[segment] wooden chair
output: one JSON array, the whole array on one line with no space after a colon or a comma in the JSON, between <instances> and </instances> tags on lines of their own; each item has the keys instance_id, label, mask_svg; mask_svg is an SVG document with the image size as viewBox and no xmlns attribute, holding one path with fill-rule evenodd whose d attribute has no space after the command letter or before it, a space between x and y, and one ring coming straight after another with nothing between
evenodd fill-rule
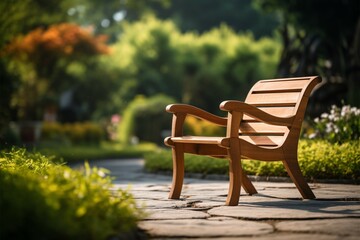
<instances>
[{"instance_id":1,"label":"wooden chair","mask_svg":"<svg viewBox=\"0 0 360 240\"><path fill-rule=\"evenodd\" d=\"M279 79L261 80L254 85L243 102L232 100L220 103L220 109L227 112L227 117L220 117L190 105L180 104L174 104L166 106L166 111L173 114L171 137L167 137L164 141L166 145L172 147L173 169L173 177L171 190L169 195L169 199L179 199L183 183L184 173L184 153L196 154L229 159L229 187L226 204L231 206L238 205L241 186L251 195L257 193L256 189L243 171L241 165L241 159L253 159L265 161L282 161L287 171L303 198L312 200L315 196L305 180L300 170L297 157L298 141L306 107L311 92L317 84L321 82L321 77L312 77L288 78ZM221 126L226 127L226 136L218 137L192 136L183 136L183 126L185 119L188 114Z\"/></svg>"}]
</instances>

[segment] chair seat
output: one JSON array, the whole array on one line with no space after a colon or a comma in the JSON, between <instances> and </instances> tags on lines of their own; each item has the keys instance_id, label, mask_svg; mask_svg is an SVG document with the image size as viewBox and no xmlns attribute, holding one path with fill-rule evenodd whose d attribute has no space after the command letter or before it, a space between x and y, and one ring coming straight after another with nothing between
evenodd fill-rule
<instances>
[{"instance_id":1,"label":"chair seat","mask_svg":"<svg viewBox=\"0 0 360 240\"><path fill-rule=\"evenodd\" d=\"M202 144L208 144L221 145L225 146L228 145L227 142L228 138L224 137L220 137L200 136L184 136L180 137L171 137L170 140L171 141L175 143L181 143ZM283 142L284 138L281 136L274 136L270 137L266 136L239 136L239 139L241 139L253 145L260 147L268 147L275 148L280 147Z\"/></svg>"},{"instance_id":2,"label":"chair seat","mask_svg":"<svg viewBox=\"0 0 360 240\"><path fill-rule=\"evenodd\" d=\"M224 138L225 137L218 137L200 136L184 136L180 137L171 137L171 141L175 143L185 143L204 144L217 144L217 145L221 144L221 143Z\"/></svg>"}]
</instances>

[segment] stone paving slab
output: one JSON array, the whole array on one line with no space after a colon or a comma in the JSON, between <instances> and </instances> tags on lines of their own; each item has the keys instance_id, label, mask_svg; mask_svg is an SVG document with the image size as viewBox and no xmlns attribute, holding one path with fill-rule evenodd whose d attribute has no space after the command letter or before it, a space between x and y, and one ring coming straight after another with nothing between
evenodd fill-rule
<instances>
[{"instance_id":1,"label":"stone paving slab","mask_svg":"<svg viewBox=\"0 0 360 240\"><path fill-rule=\"evenodd\" d=\"M209 218L204 220L196 219L167 220L153 221L145 221L140 224L140 227L148 230L149 234L158 237L212 237L216 237L237 236L235 237L244 236L251 236L272 233L274 230L270 224L260 222L239 220L228 218Z\"/></svg>"},{"instance_id":2,"label":"stone paving slab","mask_svg":"<svg viewBox=\"0 0 360 240\"><path fill-rule=\"evenodd\" d=\"M263 201L251 202L241 202L239 206L233 207L223 206L214 208L208 211L209 214L213 216L224 216L244 219L263 220L277 220L281 219L285 220L290 219L314 219L356 217L360 217L360 206L359 202L320 201L314 200L297 201L289 200L267 201L265 198Z\"/></svg>"},{"instance_id":3,"label":"stone paving slab","mask_svg":"<svg viewBox=\"0 0 360 240\"><path fill-rule=\"evenodd\" d=\"M199 211L195 211L184 209L177 209L175 212L174 209L147 209L146 213L149 215L145 217L145 220L171 220L188 219L186 220L195 219L206 219L210 217L210 215L204 212ZM155 221L158 222L160 221Z\"/></svg>"},{"instance_id":4,"label":"stone paving slab","mask_svg":"<svg viewBox=\"0 0 360 240\"><path fill-rule=\"evenodd\" d=\"M200 240L215 240L213 239L220 240L266 240L357 240L360 238L357 236L341 236L331 235L312 233L314 234L308 234L288 233L274 233L270 234L260 235L248 237L227 237L205 238L195 238L193 239ZM177 240L190 239L188 238L178 238L174 237L176 238L171 238L171 240ZM167 238L152 238L151 239L156 240L160 240L169 239Z\"/></svg>"},{"instance_id":5,"label":"stone paving slab","mask_svg":"<svg viewBox=\"0 0 360 240\"><path fill-rule=\"evenodd\" d=\"M232 207L224 206L229 182L225 180L210 180L185 178L181 199L175 200L169 200L168 195L171 184L171 177L167 176L145 173L143 169L143 161L139 159L131 160L113 160L90 163L94 165L110 169L115 179L115 188L130 189L140 208L147 212L147 217L139 222L139 228L145 231L150 239L195 239L199 240L222 239L226 240L243 239L249 239L265 240L269 239L290 240L354 240L360 239L360 185L313 183L309 185L317 196L317 200L303 200L292 182L253 182L259 193L250 197L242 190L239 205Z\"/></svg>"},{"instance_id":6,"label":"stone paving slab","mask_svg":"<svg viewBox=\"0 0 360 240\"><path fill-rule=\"evenodd\" d=\"M360 239L360 218L348 218L344 219L326 219L306 221L301 221L301 223L298 221L283 221L275 224L276 229L280 231L305 232L315 232L327 234L331 235L335 235L339 234L341 236L358 236Z\"/></svg>"}]
</instances>

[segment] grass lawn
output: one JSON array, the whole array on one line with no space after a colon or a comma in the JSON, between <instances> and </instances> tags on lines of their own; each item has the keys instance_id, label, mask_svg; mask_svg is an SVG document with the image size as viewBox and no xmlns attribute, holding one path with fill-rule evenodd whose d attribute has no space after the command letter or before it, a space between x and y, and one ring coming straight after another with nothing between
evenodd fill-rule
<instances>
[{"instance_id":1,"label":"grass lawn","mask_svg":"<svg viewBox=\"0 0 360 240\"><path fill-rule=\"evenodd\" d=\"M142 143L135 145L125 145L118 143L104 142L98 145L67 145L63 144L47 143L43 143L32 149L34 151L39 152L47 156L51 155L55 156L55 160L61 161L62 158L66 162L83 161L87 160L104 159L134 158L143 157L147 153L155 151L158 147L154 144L150 143Z\"/></svg>"}]
</instances>

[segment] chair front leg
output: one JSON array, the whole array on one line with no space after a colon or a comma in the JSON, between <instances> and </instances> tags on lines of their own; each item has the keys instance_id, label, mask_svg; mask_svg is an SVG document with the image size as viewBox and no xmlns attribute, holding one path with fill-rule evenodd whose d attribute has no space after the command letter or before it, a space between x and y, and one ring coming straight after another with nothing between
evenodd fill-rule
<instances>
[{"instance_id":1,"label":"chair front leg","mask_svg":"<svg viewBox=\"0 0 360 240\"><path fill-rule=\"evenodd\" d=\"M227 197L226 201L226 205L230 206L234 206L238 205L240 195L241 187L242 175L243 171L242 170L240 157L241 157L240 151L240 147L239 143L237 139L230 139L230 148L228 149L229 163L229 188Z\"/></svg>"},{"instance_id":2,"label":"chair front leg","mask_svg":"<svg viewBox=\"0 0 360 240\"><path fill-rule=\"evenodd\" d=\"M175 145L172 149L173 169L173 173L172 184L171 189L169 195L169 199L179 199L180 197L183 184L184 174L184 154L183 145L181 144L175 144Z\"/></svg>"}]
</instances>

